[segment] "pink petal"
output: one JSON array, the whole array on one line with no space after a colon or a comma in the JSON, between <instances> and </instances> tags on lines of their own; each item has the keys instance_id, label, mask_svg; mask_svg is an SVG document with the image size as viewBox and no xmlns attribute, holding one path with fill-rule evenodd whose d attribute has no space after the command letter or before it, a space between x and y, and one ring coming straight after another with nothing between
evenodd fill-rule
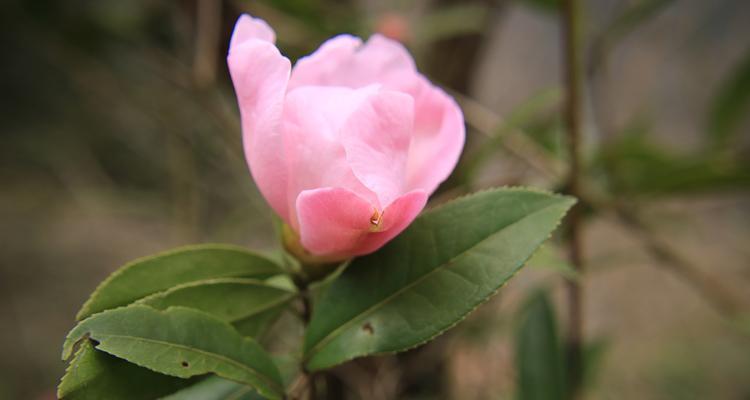
<instances>
[{"instance_id":1,"label":"pink petal","mask_svg":"<svg viewBox=\"0 0 750 400\"><path fill-rule=\"evenodd\" d=\"M288 207L286 197L287 182L288 178L283 153L283 144L280 127L284 99L291 68L289 60L281 55L273 44L263 39L269 37L259 20L241 16L234 33L239 36L233 38L227 61L238 100L242 122L243 139L245 155L253 177L261 192L272 207L283 219L288 220ZM254 38L250 34L259 34L261 38Z\"/></svg>"},{"instance_id":2,"label":"pink petal","mask_svg":"<svg viewBox=\"0 0 750 400\"><path fill-rule=\"evenodd\" d=\"M242 14L238 19L236 23L230 40L230 44L229 48L231 53L231 49L251 39L257 39L275 44L275 32L263 19L255 18L247 14Z\"/></svg>"},{"instance_id":3,"label":"pink petal","mask_svg":"<svg viewBox=\"0 0 750 400\"><path fill-rule=\"evenodd\" d=\"M370 84L381 84L383 89L400 91L410 94L414 99L414 134L408 158L406 190L421 188L431 194L447 178L455 167L462 150L465 138L465 130L462 112L453 99L431 83L416 71L413 60L406 49L400 43L375 34L364 44L357 38L343 34L329 40L314 53L300 60L294 67L290 81L290 87L314 84L319 85L346 86L355 88Z\"/></svg>"},{"instance_id":4,"label":"pink petal","mask_svg":"<svg viewBox=\"0 0 750 400\"><path fill-rule=\"evenodd\" d=\"M363 184L377 195L380 207L386 207L405 191L407 158L413 129L413 98L406 94L393 91L382 91L371 96L354 112L350 116L341 130L340 137L346 152L346 157L354 174Z\"/></svg>"},{"instance_id":5,"label":"pink petal","mask_svg":"<svg viewBox=\"0 0 750 400\"><path fill-rule=\"evenodd\" d=\"M415 98L415 114L414 133L409 154L406 190L422 189L431 194L448 177L455 167L462 151L465 140L465 128L462 111L453 99L440 89L429 83L425 78L420 76L417 88L412 91Z\"/></svg>"},{"instance_id":6,"label":"pink petal","mask_svg":"<svg viewBox=\"0 0 750 400\"><path fill-rule=\"evenodd\" d=\"M340 188L322 188L302 192L298 198L296 207L299 220L299 232L302 245L314 255L343 259L372 252L381 247L408 226L423 208L428 197L423 191L415 191L402 196L385 209L378 224L374 225L371 220L378 210L352 191Z\"/></svg>"},{"instance_id":7,"label":"pink petal","mask_svg":"<svg viewBox=\"0 0 750 400\"><path fill-rule=\"evenodd\" d=\"M350 116L373 94L377 92L378 87L369 87L357 90L340 87L323 87L307 86L292 91L287 95L283 119L283 129L285 141L285 155L289 169L288 192L287 199L290 209L290 214L294 214L298 195L301 191L323 187L338 187L350 190L373 204L377 204L377 196L361 182L354 174L348 161L346 151L339 138L342 127ZM292 215L289 222L296 229L296 218Z\"/></svg>"},{"instance_id":8,"label":"pink petal","mask_svg":"<svg viewBox=\"0 0 750 400\"><path fill-rule=\"evenodd\" d=\"M342 34L329 39L325 42L313 53L305 57L300 58L295 65L293 71L289 86L290 90L297 87L309 85L320 86L328 86L338 78L342 70L342 66L345 65L358 48L363 44L361 38L346 34ZM334 85L337 86L347 86L345 85Z\"/></svg>"},{"instance_id":9,"label":"pink petal","mask_svg":"<svg viewBox=\"0 0 750 400\"><path fill-rule=\"evenodd\" d=\"M396 76L406 73L415 73L416 68L412 57L402 44L377 34L372 36L364 45L360 39L349 35L340 35L328 40L314 53L299 60L294 68L290 82L290 87L297 87L307 85L343 86L358 88L376 83L386 85L390 82L397 79Z\"/></svg>"}]
</instances>

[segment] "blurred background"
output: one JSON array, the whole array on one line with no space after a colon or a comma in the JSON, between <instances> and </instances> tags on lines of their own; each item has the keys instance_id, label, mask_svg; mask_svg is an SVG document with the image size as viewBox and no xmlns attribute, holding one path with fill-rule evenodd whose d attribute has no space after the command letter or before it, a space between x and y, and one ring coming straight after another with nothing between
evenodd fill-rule
<instances>
[{"instance_id":1,"label":"blurred background","mask_svg":"<svg viewBox=\"0 0 750 400\"><path fill-rule=\"evenodd\" d=\"M277 245L272 214L253 184L243 159L238 112L224 59L234 20L244 11L265 19L276 29L279 47L293 60L311 52L328 37L345 31L366 37L377 31L407 44L423 73L455 96L465 112L469 141L458 169L433 198L433 204L491 185L528 185L561 191L567 162L560 112L562 103L560 11L557 0L356 0L174 1L140 0L5 1L0 11L0 144L0 399L50 399L66 365L58 357L64 335L73 326L75 312L100 281L126 261L178 245L201 242L229 242L273 252ZM522 339L552 325L562 335L565 324L564 279L578 280L585 288L586 394L591 399L750 399L750 109L750 2L739 0L584 0L584 169L586 189L584 231L585 277L569 268L561 240L555 237L503 291L452 331L427 346L399 355L351 362L333 371L345 399L512 399L517 394L524 357L535 357ZM551 311L535 302L541 289L551 298Z\"/></svg>"}]
</instances>

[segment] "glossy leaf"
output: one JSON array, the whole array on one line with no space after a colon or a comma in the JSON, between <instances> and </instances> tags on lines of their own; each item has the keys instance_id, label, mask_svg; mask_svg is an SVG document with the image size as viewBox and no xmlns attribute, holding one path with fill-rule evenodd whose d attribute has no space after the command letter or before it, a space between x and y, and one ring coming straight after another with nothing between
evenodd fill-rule
<instances>
[{"instance_id":1,"label":"glossy leaf","mask_svg":"<svg viewBox=\"0 0 750 400\"><path fill-rule=\"evenodd\" d=\"M335 280L316 305L305 339L305 355L307 367L312 370L327 368L359 356L404 350L428 341L454 325L493 294L518 271L535 250L550 234L574 202L572 198L524 189L494 189L463 198L422 214L406 231L376 253L353 260L347 269Z\"/></svg>"},{"instance_id":2,"label":"glossy leaf","mask_svg":"<svg viewBox=\"0 0 750 400\"><path fill-rule=\"evenodd\" d=\"M236 246L208 244L180 248L164 253L139 259L124 266L102 282L76 316L79 321L95 313L121 306L127 305L142 298L179 285L213 278L244 277L261 279L284 272L278 265L266 258Z\"/></svg>"},{"instance_id":3,"label":"glossy leaf","mask_svg":"<svg viewBox=\"0 0 750 400\"><path fill-rule=\"evenodd\" d=\"M518 399L523 400L564 400L566 395L564 379L564 368L562 348L557 330L557 324L554 312L545 293L539 292L530 299L523 311L516 341L516 362L518 374Z\"/></svg>"},{"instance_id":4,"label":"glossy leaf","mask_svg":"<svg viewBox=\"0 0 750 400\"><path fill-rule=\"evenodd\" d=\"M222 320L233 324L243 335L255 337L277 317L294 297L295 293L256 280L244 278L222 278L193 282L175 287L166 291L149 296L137 302L159 309L165 309L172 306L181 306L201 310Z\"/></svg>"},{"instance_id":5,"label":"glossy leaf","mask_svg":"<svg viewBox=\"0 0 750 400\"><path fill-rule=\"evenodd\" d=\"M184 378L213 373L221 377L250 385L268 398L277 399L283 397L283 386L279 372L270 358L254 340L240 335L231 325L203 312L183 307L171 307L163 312L144 305L133 305L128 307L109 310L95 315L82 322L71 331L64 344L63 358L69 358L76 343L87 337L97 342L97 349L163 374Z\"/></svg>"},{"instance_id":6,"label":"glossy leaf","mask_svg":"<svg viewBox=\"0 0 750 400\"><path fill-rule=\"evenodd\" d=\"M57 396L62 400L152 400L174 392L191 384L192 380L183 379L156 373L95 349L91 341L85 340L81 344L59 385Z\"/></svg>"}]
</instances>

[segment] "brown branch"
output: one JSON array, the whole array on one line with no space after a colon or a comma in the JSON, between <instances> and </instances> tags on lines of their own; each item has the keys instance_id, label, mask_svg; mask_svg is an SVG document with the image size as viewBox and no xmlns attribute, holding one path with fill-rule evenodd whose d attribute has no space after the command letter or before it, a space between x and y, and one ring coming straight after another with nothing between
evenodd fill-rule
<instances>
[{"instance_id":1,"label":"brown branch","mask_svg":"<svg viewBox=\"0 0 750 400\"><path fill-rule=\"evenodd\" d=\"M563 61L566 99L564 105L563 114L567 135L570 163L567 184L567 193L580 199L581 165L581 119L582 115L581 94L582 82L581 75L581 37L580 4L579 0L564 0L562 31L563 45ZM567 340L567 363L569 398L573 399L580 398L584 367L582 354L583 340L583 292L580 279L567 281L569 309ZM583 272L583 255L581 202L569 212L567 230L571 263L580 277Z\"/></svg>"},{"instance_id":2,"label":"brown branch","mask_svg":"<svg viewBox=\"0 0 750 400\"><path fill-rule=\"evenodd\" d=\"M196 87L201 88L206 88L213 84L216 78L221 24L221 12L222 2L214 0L197 0L196 9L196 31L193 70L193 77Z\"/></svg>"}]
</instances>

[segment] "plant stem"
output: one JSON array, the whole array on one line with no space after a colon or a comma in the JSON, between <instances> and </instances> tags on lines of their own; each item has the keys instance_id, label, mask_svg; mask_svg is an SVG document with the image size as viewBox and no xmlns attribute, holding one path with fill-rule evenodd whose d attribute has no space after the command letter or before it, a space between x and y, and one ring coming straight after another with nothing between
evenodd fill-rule
<instances>
[{"instance_id":1,"label":"plant stem","mask_svg":"<svg viewBox=\"0 0 750 400\"><path fill-rule=\"evenodd\" d=\"M565 102L563 110L563 117L565 124L569 149L569 159L570 167L567 182L567 193L580 199L581 165L581 88L582 84L580 0L564 0L563 5L562 37L563 41L563 62L565 86ZM567 230L569 243L570 261L578 273L578 279L567 281L569 309L567 340L567 364L569 398L573 399L580 398L584 367L582 354L583 338L583 290L581 284L583 269L583 248L581 226L581 207L580 202L569 213Z\"/></svg>"}]
</instances>

